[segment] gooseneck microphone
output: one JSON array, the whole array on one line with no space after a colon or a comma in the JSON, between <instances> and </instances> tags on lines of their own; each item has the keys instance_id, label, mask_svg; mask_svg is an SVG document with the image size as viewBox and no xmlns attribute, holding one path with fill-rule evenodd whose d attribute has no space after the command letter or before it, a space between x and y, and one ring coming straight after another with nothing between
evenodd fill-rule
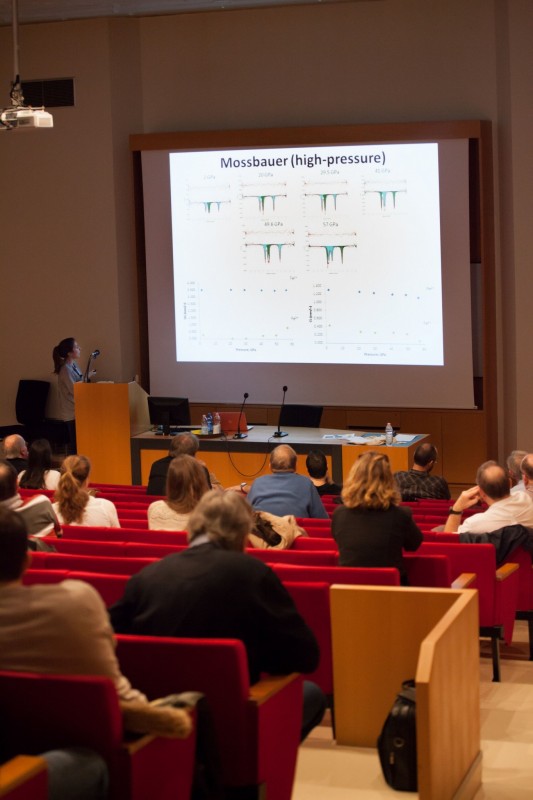
<instances>
[{"instance_id":1,"label":"gooseneck microphone","mask_svg":"<svg viewBox=\"0 0 533 800\"><path fill-rule=\"evenodd\" d=\"M241 432L241 423L244 406L249 395L246 391L243 396L243 400L239 414L238 420L237 431L232 438L237 439L242 439L247 438L248 433Z\"/></svg>"},{"instance_id":2,"label":"gooseneck microphone","mask_svg":"<svg viewBox=\"0 0 533 800\"><path fill-rule=\"evenodd\" d=\"M100 355L100 349L95 349L90 355L88 361L86 369L83 378L83 382L90 382L89 374L92 361Z\"/></svg>"},{"instance_id":3,"label":"gooseneck microphone","mask_svg":"<svg viewBox=\"0 0 533 800\"><path fill-rule=\"evenodd\" d=\"M281 423L281 417L285 401L285 396L288 388L285 384L283 387L283 394L282 403L280 409L278 421L278 428L276 432L272 435L277 438L288 436L288 432L281 431L280 427Z\"/></svg>"}]
</instances>

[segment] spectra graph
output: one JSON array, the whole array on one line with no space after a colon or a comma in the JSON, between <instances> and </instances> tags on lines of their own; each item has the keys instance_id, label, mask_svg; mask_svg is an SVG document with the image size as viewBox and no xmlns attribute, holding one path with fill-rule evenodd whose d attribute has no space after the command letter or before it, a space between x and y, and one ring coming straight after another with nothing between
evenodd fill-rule
<instances>
[{"instance_id":1,"label":"spectra graph","mask_svg":"<svg viewBox=\"0 0 533 800\"><path fill-rule=\"evenodd\" d=\"M442 364L442 317L438 180L438 158L433 146L398 145L391 169L280 169L220 169L216 153L171 154L171 187L177 360L192 361L257 361L261 362ZM285 150L259 151L278 154Z\"/></svg>"}]
</instances>

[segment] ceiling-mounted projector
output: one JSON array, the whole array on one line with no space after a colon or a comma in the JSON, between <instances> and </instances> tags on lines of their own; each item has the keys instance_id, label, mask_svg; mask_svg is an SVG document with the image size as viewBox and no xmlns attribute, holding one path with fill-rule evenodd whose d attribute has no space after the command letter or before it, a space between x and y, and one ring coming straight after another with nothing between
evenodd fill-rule
<instances>
[{"instance_id":1,"label":"ceiling-mounted projector","mask_svg":"<svg viewBox=\"0 0 533 800\"><path fill-rule=\"evenodd\" d=\"M11 107L3 110L0 114L0 129L6 130L11 129L20 129L53 128L53 116L42 108L35 109L27 107Z\"/></svg>"},{"instance_id":2,"label":"ceiling-mounted projector","mask_svg":"<svg viewBox=\"0 0 533 800\"><path fill-rule=\"evenodd\" d=\"M12 24L13 46L13 69L14 79L11 85L10 97L11 105L0 110L0 130L31 130L53 128L53 116L42 107L34 108L25 105L19 73L18 53L19 49L18 40L18 9L17 0L12 0Z\"/></svg>"}]
</instances>

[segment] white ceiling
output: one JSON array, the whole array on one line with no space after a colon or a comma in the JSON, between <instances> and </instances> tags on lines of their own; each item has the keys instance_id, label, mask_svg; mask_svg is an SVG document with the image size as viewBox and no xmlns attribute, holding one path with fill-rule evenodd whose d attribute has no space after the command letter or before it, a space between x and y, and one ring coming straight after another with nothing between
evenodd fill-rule
<instances>
[{"instance_id":1,"label":"white ceiling","mask_svg":"<svg viewBox=\"0 0 533 800\"><path fill-rule=\"evenodd\" d=\"M250 8L342 2L380 2L384 0L17 0L19 24L100 17L147 16ZM0 25L11 25L13 0L0 0Z\"/></svg>"}]
</instances>

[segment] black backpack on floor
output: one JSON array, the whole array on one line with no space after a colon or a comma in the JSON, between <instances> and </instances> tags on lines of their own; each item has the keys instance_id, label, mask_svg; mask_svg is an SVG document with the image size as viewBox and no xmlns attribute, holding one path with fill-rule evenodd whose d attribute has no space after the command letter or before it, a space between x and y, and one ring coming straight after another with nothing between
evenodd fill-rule
<instances>
[{"instance_id":1,"label":"black backpack on floor","mask_svg":"<svg viewBox=\"0 0 533 800\"><path fill-rule=\"evenodd\" d=\"M399 692L384 724L377 743L378 751L382 769L386 782L394 789L404 791L417 791L416 710L416 691L413 680L402 683L402 692Z\"/></svg>"}]
</instances>

